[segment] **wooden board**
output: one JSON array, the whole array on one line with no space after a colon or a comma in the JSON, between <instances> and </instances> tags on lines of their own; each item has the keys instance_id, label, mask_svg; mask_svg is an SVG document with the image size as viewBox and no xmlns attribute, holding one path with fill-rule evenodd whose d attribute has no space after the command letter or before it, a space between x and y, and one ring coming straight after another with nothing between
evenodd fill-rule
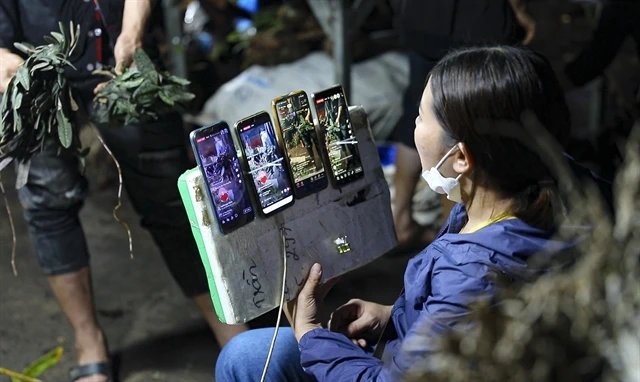
<instances>
[{"instance_id":1,"label":"wooden board","mask_svg":"<svg viewBox=\"0 0 640 382\"><path fill-rule=\"evenodd\" d=\"M295 297L313 263L322 263L324 278L331 278L367 264L387 252L397 244L391 209L389 191L364 109L360 107L350 107L350 113L363 163L365 177L338 190L330 186L321 192L296 201L293 206L268 219L257 216L253 222L227 235L220 233L212 216L209 220L213 224L203 225L203 213L209 213L211 207L204 201L196 201L195 188L203 185L199 169L188 170L179 180L179 187L208 276L212 299L217 313L222 322L231 324L244 323L265 313L278 306L282 287L283 261L282 227L286 235L287 273L285 300ZM348 245L342 245L343 238Z\"/></svg>"}]
</instances>

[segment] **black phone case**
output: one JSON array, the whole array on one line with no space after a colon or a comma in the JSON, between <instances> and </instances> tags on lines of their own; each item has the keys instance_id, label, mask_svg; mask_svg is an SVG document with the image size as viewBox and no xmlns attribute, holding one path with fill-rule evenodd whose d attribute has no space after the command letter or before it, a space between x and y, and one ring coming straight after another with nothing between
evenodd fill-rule
<instances>
[{"instance_id":1,"label":"black phone case","mask_svg":"<svg viewBox=\"0 0 640 382\"><path fill-rule=\"evenodd\" d=\"M212 210L212 214L218 227L219 232L224 235L228 234L248 224L255 219L255 204L252 199L250 199L252 208L254 209L254 215L251 219L247 219L244 223L226 231L225 230L221 222L217 212L211 191L206 180L206 175L204 167L201 160L195 140L197 133L203 130L205 128L200 128L193 131L189 134L189 138L197 165L203 178L204 192L209 201L209 205ZM204 127L211 131L216 124ZM236 142L233 142L233 147L237 154ZM242 179L247 184L246 176L243 175ZM230 126L228 130L232 130Z\"/></svg>"},{"instance_id":2,"label":"black phone case","mask_svg":"<svg viewBox=\"0 0 640 382\"><path fill-rule=\"evenodd\" d=\"M290 92L289 94L274 98L271 103L272 111L274 115L274 126L281 143L287 167L296 199L301 199L319 192L327 188L329 183L328 179L327 164L325 154L324 156L322 147L317 148L319 152L323 166L325 175L323 182L317 182L318 186L306 190L296 187L295 182L295 177L286 145L282 128L277 112L276 107L277 102L301 93L304 94L309 102L309 108L312 109L311 100L304 90ZM317 126L314 118L314 129L318 142L322 142Z\"/></svg>"},{"instance_id":3,"label":"black phone case","mask_svg":"<svg viewBox=\"0 0 640 382\"><path fill-rule=\"evenodd\" d=\"M264 113L267 114L268 118L271 122L273 124L271 117L267 111L262 111L257 113L236 122L233 129L240 146L241 156L241 164L246 179L250 179L250 183L251 193L261 215L266 218L270 217L292 206L295 202L295 194L291 202L269 213L265 213L260 201L259 195L255 185L255 181L250 173L250 169L240 133L240 127L245 126L248 122L253 123ZM276 142L278 146L283 153L283 157L286 157L281 140L276 132ZM289 178L289 182L294 190L293 183L291 178L287 160L285 159L287 177ZM274 124L274 132L276 128Z\"/></svg>"},{"instance_id":4,"label":"black phone case","mask_svg":"<svg viewBox=\"0 0 640 382\"><path fill-rule=\"evenodd\" d=\"M331 87L312 94L310 98L315 110L317 122L316 125L316 132L320 140L323 142L322 147L322 154L325 165L325 169L328 169L327 174L333 187L339 189L347 185L360 179L364 176L364 168L362 172L352 175L354 176L349 177L347 181L338 181L335 176L331 163L328 150L326 143L326 134L320 123L317 107L315 102L319 95L327 95L334 94L341 92L345 100L345 105L347 108L347 114L349 105L341 85L335 85ZM353 126L350 115L349 116L349 120ZM364 166L361 162L363 168Z\"/></svg>"}]
</instances>

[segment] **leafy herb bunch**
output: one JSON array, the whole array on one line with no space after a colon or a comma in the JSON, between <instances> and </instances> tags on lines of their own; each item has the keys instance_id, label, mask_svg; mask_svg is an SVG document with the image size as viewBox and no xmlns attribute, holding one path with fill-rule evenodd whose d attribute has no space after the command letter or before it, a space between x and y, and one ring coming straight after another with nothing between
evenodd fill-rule
<instances>
[{"instance_id":1,"label":"leafy herb bunch","mask_svg":"<svg viewBox=\"0 0 640 382\"><path fill-rule=\"evenodd\" d=\"M332 141L340 141L340 126L336 124L328 118L327 121L326 136Z\"/></svg>"},{"instance_id":2,"label":"leafy herb bunch","mask_svg":"<svg viewBox=\"0 0 640 382\"><path fill-rule=\"evenodd\" d=\"M29 56L18 70L15 77L10 81L1 103L0 112L2 119L0 125L0 171L14 159L25 165L36 152L43 150L48 137L56 137L63 149L74 150L80 155L80 145L77 129L73 128L72 112L77 111L78 107L72 96L69 85L63 74L67 66L74 67L68 60L77 44L80 31L79 25L74 27L71 21L68 31L59 23L60 32L52 32L50 36L43 37L50 44L37 47L24 43L15 43L15 47Z\"/></svg>"},{"instance_id":3,"label":"leafy herb bunch","mask_svg":"<svg viewBox=\"0 0 640 382\"><path fill-rule=\"evenodd\" d=\"M134 53L135 67L126 69L120 76L113 71L97 71L93 73L112 77L94 98L94 110L92 118L97 124L109 124L113 126L121 126L133 123L146 123L157 119L162 115L183 108L196 96L183 88L191 82L166 72L158 72L154 64L142 49L137 49Z\"/></svg>"}]
</instances>

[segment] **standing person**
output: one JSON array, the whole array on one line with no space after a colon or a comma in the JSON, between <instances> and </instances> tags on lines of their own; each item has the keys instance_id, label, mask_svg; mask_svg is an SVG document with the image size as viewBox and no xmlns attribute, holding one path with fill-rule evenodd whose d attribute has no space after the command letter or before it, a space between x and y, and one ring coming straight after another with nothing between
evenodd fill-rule
<instances>
[{"instance_id":1,"label":"standing person","mask_svg":"<svg viewBox=\"0 0 640 382\"><path fill-rule=\"evenodd\" d=\"M492 43L513 44L522 43L527 44L531 42L535 34L536 23L526 11L526 0L395 0L396 25L405 48L409 51L410 69L410 81L403 100L404 112L392 135L392 139L397 142L394 209L394 218L398 239L400 244L429 243L435 232L430 232L413 220L413 198L420 176L420 162L413 138L413 124L425 81L430 71L441 58L452 49L463 46ZM444 202L450 208L453 204Z\"/></svg>"},{"instance_id":2,"label":"standing person","mask_svg":"<svg viewBox=\"0 0 640 382\"><path fill-rule=\"evenodd\" d=\"M77 157L57 154L57 142L49 141L44 152L32 157L27 184L19 190L19 197L24 208L24 215L40 266L74 331L78 365L70 371L70 380L82 382L102 382L111 380L106 339L97 321L93 299L87 243L78 215L87 193L87 181L78 171ZM220 345L224 345L233 335L246 330L246 326L226 326L217 319L209 296L207 280L176 185L179 175L189 168L180 115L174 114L156 123L103 131L103 137L121 164L124 183L135 209L141 216L141 225L149 230L172 274L186 296L193 300L213 330ZM120 72L131 64L135 48L144 47L154 57L154 52L146 26L154 4L151 0L0 0L0 93L4 93L9 82L23 61L13 48L13 42L27 42L37 46L45 43L43 37L58 29L58 21L67 26L71 20L81 26L80 40L70 60L78 70L69 69L66 73L76 98L84 107L84 112L89 113L94 90L101 80L90 74L95 68L114 63ZM108 47L115 42L113 51Z\"/></svg>"},{"instance_id":3,"label":"standing person","mask_svg":"<svg viewBox=\"0 0 640 382\"><path fill-rule=\"evenodd\" d=\"M565 73L574 86L582 86L601 75L613 60L627 38L632 37L635 43L638 56L640 56L640 1L634 0L605 0L597 26L590 41L573 61L566 65Z\"/></svg>"},{"instance_id":4,"label":"standing person","mask_svg":"<svg viewBox=\"0 0 640 382\"><path fill-rule=\"evenodd\" d=\"M640 0L603 0L601 13L598 22L591 39L571 62L566 65L564 72L568 80L565 84L565 90L570 90L575 87L581 87L604 74L617 55L622 46L628 38L632 38L636 46L636 54L640 59ZM629 95L629 110L631 118L616 118L615 123L607 123L602 121L600 128L595 131L588 132L589 139L575 139L572 143L573 152L580 159L591 162L597 165L602 176L612 180L615 176L621 159L619 149L628 138L631 132L633 121L640 111L640 87L635 78L630 83L633 93Z\"/></svg>"}]
</instances>

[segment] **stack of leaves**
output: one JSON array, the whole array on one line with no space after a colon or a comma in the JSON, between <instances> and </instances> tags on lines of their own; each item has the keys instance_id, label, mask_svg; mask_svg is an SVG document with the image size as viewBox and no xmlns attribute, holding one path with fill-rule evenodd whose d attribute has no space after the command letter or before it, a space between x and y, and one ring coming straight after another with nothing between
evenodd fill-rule
<instances>
[{"instance_id":1,"label":"stack of leaves","mask_svg":"<svg viewBox=\"0 0 640 382\"><path fill-rule=\"evenodd\" d=\"M68 60L78 41L80 30L71 23L68 32L60 22L60 32L51 32L52 37L46 36L45 40L50 44L37 47L16 43L15 47L30 56L18 70L15 77L11 80L3 97L0 112L2 119L0 126L0 171L14 159L23 164L27 163L33 154L43 149L48 137L53 136L57 138L62 148L76 150L79 154L80 144L77 133L72 126L71 112L77 110L77 105L72 97L68 83L64 76L64 72L67 66L73 67Z\"/></svg>"},{"instance_id":2,"label":"stack of leaves","mask_svg":"<svg viewBox=\"0 0 640 382\"><path fill-rule=\"evenodd\" d=\"M154 64L142 49L137 49L134 54L135 67L126 69L121 75L117 75L112 71L97 71L93 73L112 77L95 97L94 111L92 118L97 124L110 125L116 127L134 123L146 123L158 119L161 115L184 108L195 96L183 88L191 82L181 78L171 75L167 72L158 72Z\"/></svg>"}]
</instances>

